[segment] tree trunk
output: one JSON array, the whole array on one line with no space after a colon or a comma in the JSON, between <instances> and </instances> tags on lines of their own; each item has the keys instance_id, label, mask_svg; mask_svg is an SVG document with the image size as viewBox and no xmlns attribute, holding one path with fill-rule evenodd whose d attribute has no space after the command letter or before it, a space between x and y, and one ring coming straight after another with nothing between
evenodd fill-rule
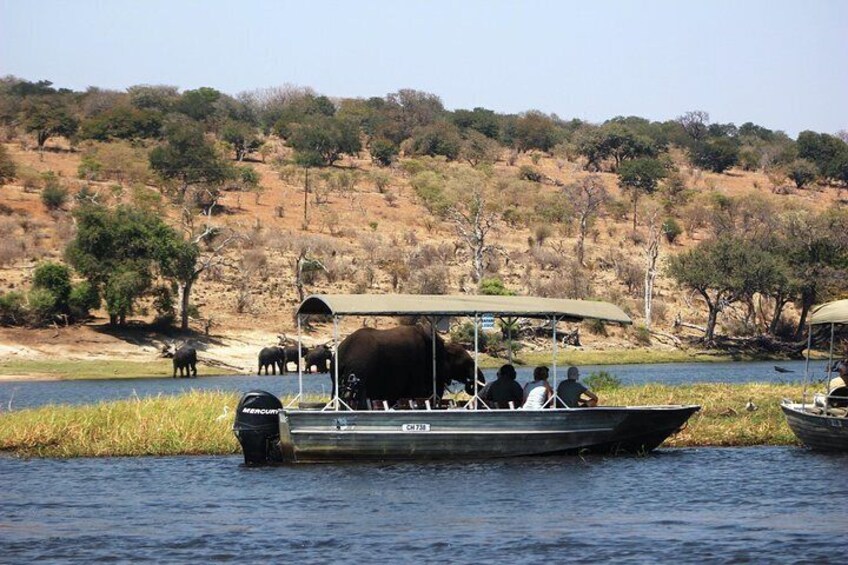
<instances>
[{"instance_id":1,"label":"tree trunk","mask_svg":"<svg viewBox=\"0 0 848 565\"><path fill-rule=\"evenodd\" d=\"M633 210L633 232L635 232L637 227L637 213L638 191L636 187L631 188L632 192Z\"/></svg>"},{"instance_id":2,"label":"tree trunk","mask_svg":"<svg viewBox=\"0 0 848 565\"><path fill-rule=\"evenodd\" d=\"M708 320L705 333L705 342L712 343L714 339L715 328L717 323L717 318L719 311L718 307L716 305L708 304L709 310Z\"/></svg>"},{"instance_id":3,"label":"tree trunk","mask_svg":"<svg viewBox=\"0 0 848 565\"><path fill-rule=\"evenodd\" d=\"M659 253L659 231L652 227L646 251L646 267L644 287L645 325L648 330L650 330L652 321L652 306L654 282L657 275L657 270L656 266Z\"/></svg>"},{"instance_id":4,"label":"tree trunk","mask_svg":"<svg viewBox=\"0 0 848 565\"><path fill-rule=\"evenodd\" d=\"M585 237L587 229L588 219L586 215L581 216L580 226L577 243L576 253L578 262L581 266L585 266L584 257L584 247Z\"/></svg>"},{"instance_id":5,"label":"tree trunk","mask_svg":"<svg viewBox=\"0 0 848 565\"><path fill-rule=\"evenodd\" d=\"M112 326L116 326L118 323L118 316L114 314L110 314L109 317L109 324Z\"/></svg>"},{"instance_id":6,"label":"tree trunk","mask_svg":"<svg viewBox=\"0 0 848 565\"><path fill-rule=\"evenodd\" d=\"M769 324L768 333L773 336L776 334L777 328L780 321L783 309L788 302L782 295L778 295L775 299L775 305L773 314Z\"/></svg>"},{"instance_id":7,"label":"tree trunk","mask_svg":"<svg viewBox=\"0 0 848 565\"><path fill-rule=\"evenodd\" d=\"M190 296L194 281L192 278L191 280L179 283L178 289L180 305L180 329L186 332L189 328L189 318Z\"/></svg>"},{"instance_id":8,"label":"tree trunk","mask_svg":"<svg viewBox=\"0 0 848 565\"><path fill-rule=\"evenodd\" d=\"M810 309L813 303L804 296L798 325L795 334L794 338L797 342L803 337L806 324L806 319Z\"/></svg>"}]
</instances>

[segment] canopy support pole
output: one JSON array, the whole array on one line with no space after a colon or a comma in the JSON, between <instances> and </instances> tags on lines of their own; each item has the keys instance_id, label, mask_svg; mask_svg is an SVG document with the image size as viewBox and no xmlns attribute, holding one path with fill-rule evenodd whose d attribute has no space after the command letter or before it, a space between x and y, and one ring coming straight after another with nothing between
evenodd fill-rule
<instances>
[{"instance_id":1,"label":"canopy support pole","mask_svg":"<svg viewBox=\"0 0 848 565\"><path fill-rule=\"evenodd\" d=\"M473 376L474 384L474 407L476 410L478 399L478 377L477 379L479 362L478 358L479 356L479 334L478 319L479 315L475 312L474 323L474 372Z\"/></svg>"},{"instance_id":2,"label":"canopy support pole","mask_svg":"<svg viewBox=\"0 0 848 565\"><path fill-rule=\"evenodd\" d=\"M829 355L827 373L827 382L825 386L826 394L829 394L830 384L832 377L833 360L834 338L834 331L835 325L832 321L831 325Z\"/></svg>"},{"instance_id":3,"label":"canopy support pole","mask_svg":"<svg viewBox=\"0 0 848 565\"><path fill-rule=\"evenodd\" d=\"M552 337L553 341L552 354L553 389L553 393L543 406L543 408L552 402L552 407L556 408L556 403L558 383L557 362L558 345L557 332L557 325L559 320L557 316L553 315L551 319L552 325Z\"/></svg>"},{"instance_id":4,"label":"canopy support pole","mask_svg":"<svg viewBox=\"0 0 848 565\"><path fill-rule=\"evenodd\" d=\"M512 327L516 320L516 318L507 318L508 342L507 341L508 353L508 359L509 365L513 363L512 338Z\"/></svg>"},{"instance_id":5,"label":"canopy support pole","mask_svg":"<svg viewBox=\"0 0 848 565\"><path fill-rule=\"evenodd\" d=\"M808 340L807 344L804 375L805 375L804 382L804 389L802 395L802 409L804 409L806 404L807 387L810 380L809 370L810 354L811 350L812 330L812 326L810 323L808 326Z\"/></svg>"},{"instance_id":6,"label":"canopy support pole","mask_svg":"<svg viewBox=\"0 0 848 565\"><path fill-rule=\"evenodd\" d=\"M336 357L334 365L334 395L333 404L335 410L339 410L339 405L340 399L339 392L339 363L338 354L339 350L338 343L339 337L338 316L334 315L333 318L333 331L334 349L336 353Z\"/></svg>"},{"instance_id":7,"label":"canopy support pole","mask_svg":"<svg viewBox=\"0 0 848 565\"><path fill-rule=\"evenodd\" d=\"M435 406L440 407L440 399L437 395L437 384L436 345L436 317L430 317L429 319L431 327L431 337L432 369L432 396Z\"/></svg>"}]
</instances>

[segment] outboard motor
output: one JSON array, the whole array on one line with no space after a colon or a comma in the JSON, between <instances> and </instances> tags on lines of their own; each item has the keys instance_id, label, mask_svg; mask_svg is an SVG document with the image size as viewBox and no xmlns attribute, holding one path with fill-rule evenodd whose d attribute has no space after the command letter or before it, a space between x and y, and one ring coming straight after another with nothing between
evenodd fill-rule
<instances>
[{"instance_id":1,"label":"outboard motor","mask_svg":"<svg viewBox=\"0 0 848 565\"><path fill-rule=\"evenodd\" d=\"M279 446L279 414L282 409L282 404L276 396L262 390L255 390L247 393L241 398L237 408L233 430L243 449L245 464L249 466L264 465L282 461Z\"/></svg>"}]
</instances>

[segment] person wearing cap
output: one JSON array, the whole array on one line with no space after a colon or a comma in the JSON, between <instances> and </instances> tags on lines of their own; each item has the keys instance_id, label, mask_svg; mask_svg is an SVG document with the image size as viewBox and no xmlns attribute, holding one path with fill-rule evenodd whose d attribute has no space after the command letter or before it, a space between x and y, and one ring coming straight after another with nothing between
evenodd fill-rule
<instances>
[{"instance_id":1,"label":"person wearing cap","mask_svg":"<svg viewBox=\"0 0 848 565\"><path fill-rule=\"evenodd\" d=\"M523 392L521 387L516 381L516 371L513 365L509 364L505 364L498 371L496 380L486 385L480 395L481 399L487 403L490 407L505 408L509 408L512 401L514 407L519 407L523 399Z\"/></svg>"},{"instance_id":2,"label":"person wearing cap","mask_svg":"<svg viewBox=\"0 0 848 565\"><path fill-rule=\"evenodd\" d=\"M553 389L547 380L549 373L548 367L540 366L534 369L534 381L525 385L523 397L524 401L523 408L528 409L542 409L553 393Z\"/></svg>"},{"instance_id":3,"label":"person wearing cap","mask_svg":"<svg viewBox=\"0 0 848 565\"><path fill-rule=\"evenodd\" d=\"M584 385L578 381L579 377L579 368L572 366L567 370L567 379L560 384L557 389L557 406L562 407L566 406L571 408L584 407L593 407L598 405L598 396L591 391Z\"/></svg>"}]
</instances>

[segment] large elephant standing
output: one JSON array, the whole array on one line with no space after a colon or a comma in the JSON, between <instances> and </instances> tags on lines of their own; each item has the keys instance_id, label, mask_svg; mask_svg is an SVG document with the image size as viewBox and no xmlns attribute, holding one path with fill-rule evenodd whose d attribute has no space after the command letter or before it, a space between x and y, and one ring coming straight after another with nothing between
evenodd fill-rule
<instances>
[{"instance_id":1,"label":"large elephant standing","mask_svg":"<svg viewBox=\"0 0 848 565\"><path fill-rule=\"evenodd\" d=\"M274 346L262 348L258 356L258 368L257 375L261 375L263 368L265 371L265 375L269 374L268 368L270 367L272 374L277 375L277 368L279 367L280 373L283 374L285 365L284 360L284 351L282 347Z\"/></svg>"},{"instance_id":2,"label":"large elephant standing","mask_svg":"<svg viewBox=\"0 0 848 565\"><path fill-rule=\"evenodd\" d=\"M361 409L367 408L367 400L386 400L391 406L402 398L425 398L433 395L433 344L430 332L419 326L400 326L385 330L362 328L356 331L342 341L338 348L340 390L349 395L354 391L344 389L346 383L355 381L358 394L353 394L354 408ZM436 393L438 398L442 397L446 386L453 381L463 382L467 393L474 394L474 360L462 346L446 343L437 334L436 339ZM477 378L481 384L486 382L482 372L477 370Z\"/></svg>"},{"instance_id":3,"label":"large elephant standing","mask_svg":"<svg viewBox=\"0 0 848 565\"><path fill-rule=\"evenodd\" d=\"M185 375L186 378L197 377L197 353L195 348L187 346L183 346L176 350L173 355L173 378L176 378L178 370L181 378Z\"/></svg>"}]
</instances>

